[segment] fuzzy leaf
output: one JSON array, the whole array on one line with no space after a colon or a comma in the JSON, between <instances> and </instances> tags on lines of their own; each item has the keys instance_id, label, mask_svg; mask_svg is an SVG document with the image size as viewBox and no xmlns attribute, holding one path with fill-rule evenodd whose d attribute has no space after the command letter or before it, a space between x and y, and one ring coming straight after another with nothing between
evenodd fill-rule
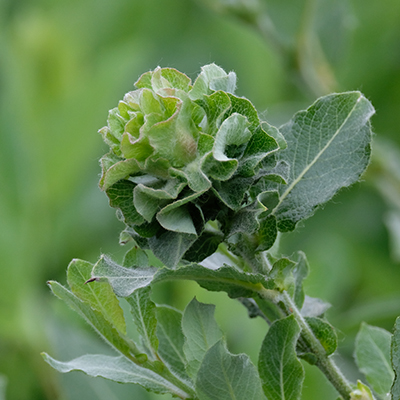
<instances>
[{"instance_id":1,"label":"fuzzy leaf","mask_svg":"<svg viewBox=\"0 0 400 400\"><path fill-rule=\"evenodd\" d=\"M390 392L392 397L390 399L395 400L400 399L400 316L396 320L393 333L391 340L391 361L393 370L395 374L395 378Z\"/></svg>"},{"instance_id":2,"label":"fuzzy leaf","mask_svg":"<svg viewBox=\"0 0 400 400\"><path fill-rule=\"evenodd\" d=\"M97 280L104 279L108 280L117 296L126 297L132 294L136 290L148 286L151 282L157 269L153 267L143 268L125 268L115 263L106 256L102 256L98 262L95 265L92 272L92 276L91 280Z\"/></svg>"},{"instance_id":3,"label":"fuzzy leaf","mask_svg":"<svg viewBox=\"0 0 400 400\"><path fill-rule=\"evenodd\" d=\"M372 388L380 397L385 398L387 393L389 393L394 377L394 373L391 365L390 356L390 345L391 335L386 330L363 323L356 337L355 350L355 356L357 364L360 370L365 376Z\"/></svg>"},{"instance_id":4,"label":"fuzzy leaf","mask_svg":"<svg viewBox=\"0 0 400 400\"><path fill-rule=\"evenodd\" d=\"M296 305L299 309L302 309L304 303L305 297L303 286L303 280L308 276L309 270L309 266L305 254L302 252L298 252L297 263L294 269L295 288L294 291L293 298Z\"/></svg>"},{"instance_id":5,"label":"fuzzy leaf","mask_svg":"<svg viewBox=\"0 0 400 400\"><path fill-rule=\"evenodd\" d=\"M167 363L171 370L184 380L190 380L186 372L186 361L183 349L184 341L184 337L181 325L182 317L182 313L179 311L167 306L157 306L157 336L159 340L159 344L158 353L162 360Z\"/></svg>"},{"instance_id":6,"label":"fuzzy leaf","mask_svg":"<svg viewBox=\"0 0 400 400\"><path fill-rule=\"evenodd\" d=\"M350 400L375 400L375 399L369 387L365 385L360 381L357 381L357 388L353 391L350 394Z\"/></svg>"},{"instance_id":7,"label":"fuzzy leaf","mask_svg":"<svg viewBox=\"0 0 400 400\"><path fill-rule=\"evenodd\" d=\"M196 390L200 400L260 400L264 398L262 391L258 374L256 369L246 354L232 355L226 348L222 341L218 341L214 346L209 349L205 356L198 372L196 383Z\"/></svg>"},{"instance_id":8,"label":"fuzzy leaf","mask_svg":"<svg viewBox=\"0 0 400 400\"><path fill-rule=\"evenodd\" d=\"M372 105L360 92L350 92L339 94L334 94L319 98L308 110L297 113L290 122L279 129L287 141L288 147L279 153L279 159L288 163L291 167L288 185L282 187L280 191L281 195L279 203L273 212L277 217L279 230L284 232L293 230L297 222L312 215L316 207L328 201L340 188L348 186L357 181L369 162L370 152L371 131L369 120L374 112Z\"/></svg>"},{"instance_id":9,"label":"fuzzy leaf","mask_svg":"<svg viewBox=\"0 0 400 400\"><path fill-rule=\"evenodd\" d=\"M150 287L145 287L134 291L131 295L126 298L131 307L131 311L135 324L140 335L144 346L149 356L154 360L156 359L156 354L158 347L158 340L156 334L157 319L156 318L156 307L150 297L151 291Z\"/></svg>"},{"instance_id":10,"label":"fuzzy leaf","mask_svg":"<svg viewBox=\"0 0 400 400\"><path fill-rule=\"evenodd\" d=\"M187 306L184 312L182 322L182 330L185 337L184 351L188 364L187 370L190 376L195 377L202 361L206 353L216 342L222 338L222 333L214 318L215 305L213 305L200 303L194 298Z\"/></svg>"},{"instance_id":11,"label":"fuzzy leaf","mask_svg":"<svg viewBox=\"0 0 400 400\"><path fill-rule=\"evenodd\" d=\"M296 355L295 346L300 333L300 328L292 315L285 318L275 321L271 326L262 344L259 359L259 372L264 392L269 400L300 400L302 384L304 379L304 370Z\"/></svg>"},{"instance_id":12,"label":"fuzzy leaf","mask_svg":"<svg viewBox=\"0 0 400 400\"><path fill-rule=\"evenodd\" d=\"M81 260L75 259L68 265L67 275L68 283L73 293L83 301L87 303L95 310L100 312L106 320L107 320L117 329L126 335L126 326L124 316L118 300L114 293L112 288L108 282L85 283L91 278L91 273L93 268L93 264Z\"/></svg>"},{"instance_id":13,"label":"fuzzy leaf","mask_svg":"<svg viewBox=\"0 0 400 400\"><path fill-rule=\"evenodd\" d=\"M44 360L58 371L64 373L76 370L83 371L88 375L94 377L101 377L122 383L129 383L138 384L149 390L159 393L172 393L184 399L191 397L182 390L151 370L139 366L123 357L113 357L102 355L85 355L68 362L57 361L45 353L43 353Z\"/></svg>"}]
</instances>

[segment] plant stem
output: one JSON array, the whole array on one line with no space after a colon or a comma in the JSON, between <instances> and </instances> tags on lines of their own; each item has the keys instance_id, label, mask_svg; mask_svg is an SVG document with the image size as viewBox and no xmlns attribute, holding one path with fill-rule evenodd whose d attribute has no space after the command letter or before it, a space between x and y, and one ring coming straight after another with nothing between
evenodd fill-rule
<instances>
[{"instance_id":1,"label":"plant stem","mask_svg":"<svg viewBox=\"0 0 400 400\"><path fill-rule=\"evenodd\" d=\"M337 366L332 358L328 357L325 350L322 345L316 337L306 321L289 295L286 291L283 291L280 297L280 299L284 304L293 314L301 329L301 334L303 338L307 343L312 351L316 355L318 360L316 364L323 373L340 394L344 400L350 399L350 394L353 390L353 389L349 381L345 378L343 374Z\"/></svg>"}]
</instances>

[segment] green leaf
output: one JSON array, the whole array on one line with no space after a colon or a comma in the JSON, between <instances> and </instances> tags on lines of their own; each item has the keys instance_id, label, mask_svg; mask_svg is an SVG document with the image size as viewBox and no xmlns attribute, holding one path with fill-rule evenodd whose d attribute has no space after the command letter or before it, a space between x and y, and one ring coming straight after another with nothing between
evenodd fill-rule
<instances>
[{"instance_id":1,"label":"green leaf","mask_svg":"<svg viewBox=\"0 0 400 400\"><path fill-rule=\"evenodd\" d=\"M294 280L293 274L293 270L296 264L292 261L287 258L281 258L273 264L273 266L270 272L270 277L274 279L274 281L278 287L282 290L288 290L291 285L293 284Z\"/></svg>"},{"instance_id":2,"label":"green leaf","mask_svg":"<svg viewBox=\"0 0 400 400\"><path fill-rule=\"evenodd\" d=\"M95 280L106 279L111 285L116 295L120 297L126 297L132 294L136 290L148 286L151 282L158 269L153 267L143 268L125 268L115 263L107 257L103 255L95 265L92 272L92 276L91 280Z\"/></svg>"},{"instance_id":3,"label":"green leaf","mask_svg":"<svg viewBox=\"0 0 400 400\"><path fill-rule=\"evenodd\" d=\"M337 335L335 330L331 324L324 320L320 318L314 317L304 317L307 323L313 332L315 336L323 346L328 356L334 353L337 347Z\"/></svg>"},{"instance_id":4,"label":"green leaf","mask_svg":"<svg viewBox=\"0 0 400 400\"><path fill-rule=\"evenodd\" d=\"M141 352L136 347L134 343L127 338L122 336L99 312L92 309L89 304L85 303L63 286L58 283L50 280L49 285L53 293L62 300L72 309L78 313L102 338L116 350L127 357L138 356Z\"/></svg>"},{"instance_id":5,"label":"green leaf","mask_svg":"<svg viewBox=\"0 0 400 400\"><path fill-rule=\"evenodd\" d=\"M139 213L136 209L133 203L133 191L136 185L128 180L123 180L116 183L105 191L110 201L110 206L119 210L122 214L124 223L129 226L132 226L142 224L145 220Z\"/></svg>"},{"instance_id":6,"label":"green leaf","mask_svg":"<svg viewBox=\"0 0 400 400\"><path fill-rule=\"evenodd\" d=\"M278 154L280 160L285 161L291 166L289 182L287 186L282 186L280 201L273 212L277 217L279 230L283 232L293 230L297 222L312 215L316 207L328 201L340 188L348 186L357 181L369 162L371 134L369 120L374 112L372 105L360 92L349 92L340 94L334 94L319 98L308 110L297 113L290 122L280 128L288 144L287 148Z\"/></svg>"},{"instance_id":7,"label":"green leaf","mask_svg":"<svg viewBox=\"0 0 400 400\"><path fill-rule=\"evenodd\" d=\"M156 313L156 306L150 297L151 291L149 286L134 291L131 295L126 298L131 307L131 312L138 331L140 335L147 354L154 360L156 359L156 354L158 347L158 339L156 335L156 328L157 324Z\"/></svg>"},{"instance_id":8,"label":"green leaf","mask_svg":"<svg viewBox=\"0 0 400 400\"><path fill-rule=\"evenodd\" d=\"M85 283L91 278L91 273L93 268L93 264L82 260L74 259L69 265L67 271L67 280L72 292L83 301L87 303L95 310L100 312L106 320L107 320L117 329L126 335L126 326L124 316L118 300L114 293L112 288L108 282Z\"/></svg>"},{"instance_id":9,"label":"green leaf","mask_svg":"<svg viewBox=\"0 0 400 400\"><path fill-rule=\"evenodd\" d=\"M208 269L198 264L190 264L174 270L164 268L158 271L154 278L153 283L170 280L191 280L195 281L202 287L210 291L223 291L227 292L228 296L232 298L245 297L252 297L265 288L270 289L274 289L274 283L262 274L252 274L240 271L230 266L225 265L215 270Z\"/></svg>"},{"instance_id":10,"label":"green leaf","mask_svg":"<svg viewBox=\"0 0 400 400\"><path fill-rule=\"evenodd\" d=\"M123 262L123 266L129 268L129 267L134 268L145 268L149 266L149 262L148 257L145 251L144 251L140 248L136 246L135 246L127 252L124 257Z\"/></svg>"},{"instance_id":11,"label":"green leaf","mask_svg":"<svg viewBox=\"0 0 400 400\"><path fill-rule=\"evenodd\" d=\"M357 388L353 391L350 394L350 400L375 400L370 388L362 383L361 381L357 381Z\"/></svg>"},{"instance_id":12,"label":"green leaf","mask_svg":"<svg viewBox=\"0 0 400 400\"><path fill-rule=\"evenodd\" d=\"M204 231L198 238L184 255L184 259L190 262L199 262L203 260L216 252L219 245L222 241L222 235L211 232Z\"/></svg>"},{"instance_id":13,"label":"green leaf","mask_svg":"<svg viewBox=\"0 0 400 400\"><path fill-rule=\"evenodd\" d=\"M357 335L355 345L355 356L357 364L360 370L365 376L372 388L383 400L389 392L394 378L394 373L391 365L390 356L390 345L391 337L390 333L383 329L363 323Z\"/></svg>"},{"instance_id":14,"label":"green leaf","mask_svg":"<svg viewBox=\"0 0 400 400\"><path fill-rule=\"evenodd\" d=\"M395 378L390 392L392 397L392 400L396 400L400 398L400 317L397 317L394 328L393 334L391 340L391 361L393 369L395 374Z\"/></svg>"},{"instance_id":15,"label":"green leaf","mask_svg":"<svg viewBox=\"0 0 400 400\"><path fill-rule=\"evenodd\" d=\"M295 287L293 297L295 303L297 307L301 310L303 306L305 298L303 287L303 280L308 276L309 272L309 266L305 254L300 251L298 252L297 263L293 271L295 282Z\"/></svg>"},{"instance_id":16,"label":"green leaf","mask_svg":"<svg viewBox=\"0 0 400 400\"><path fill-rule=\"evenodd\" d=\"M42 353L44 360L54 368L60 372L64 373L76 370L83 371L88 375L94 377L101 377L122 383L127 383L138 384L142 386L146 389L158 393L171 393L183 399L191 398L188 394L151 370L142 367L122 357L113 357L102 355L85 355L68 362L57 361L45 353Z\"/></svg>"},{"instance_id":17,"label":"green leaf","mask_svg":"<svg viewBox=\"0 0 400 400\"><path fill-rule=\"evenodd\" d=\"M192 235L184 233L174 232L170 231L166 231L159 236L158 237L154 236L149 240L149 244L150 248L156 257L164 263L167 267L174 268L180 261L185 253L191 246L196 240L196 235Z\"/></svg>"},{"instance_id":18,"label":"green leaf","mask_svg":"<svg viewBox=\"0 0 400 400\"><path fill-rule=\"evenodd\" d=\"M111 166L108 170L104 172L102 177L100 181L100 186L102 190L106 190L119 181L123 179L127 178L131 175L139 174L141 170L137 160L132 158L120 161Z\"/></svg>"},{"instance_id":19,"label":"green leaf","mask_svg":"<svg viewBox=\"0 0 400 400\"><path fill-rule=\"evenodd\" d=\"M162 360L167 363L173 373L177 374L181 378L187 381L191 380L186 373L186 361L183 349L184 343L184 337L181 324L182 320L182 313L179 311L167 306L157 306L157 328L156 332L159 340L159 344L158 353Z\"/></svg>"},{"instance_id":20,"label":"green leaf","mask_svg":"<svg viewBox=\"0 0 400 400\"><path fill-rule=\"evenodd\" d=\"M205 356L198 372L196 383L196 390L200 400L259 400L264 398L262 391L258 374L256 369L246 354L232 355L226 348L222 341L218 341L214 346L209 349Z\"/></svg>"},{"instance_id":21,"label":"green leaf","mask_svg":"<svg viewBox=\"0 0 400 400\"><path fill-rule=\"evenodd\" d=\"M293 316L293 314L285 318L275 321L271 326L262 344L259 359L259 372L264 392L269 400L300 400L302 384L304 379L304 370L302 364L297 358L295 348L296 343L300 333L300 328Z\"/></svg>"},{"instance_id":22,"label":"green leaf","mask_svg":"<svg viewBox=\"0 0 400 400\"><path fill-rule=\"evenodd\" d=\"M200 303L194 298L187 306L184 312L182 322L182 330L185 337L185 343L183 347L188 364L187 371L190 376L195 377L202 361L206 353L216 342L222 338L222 333L214 318L215 306L213 305Z\"/></svg>"}]
</instances>

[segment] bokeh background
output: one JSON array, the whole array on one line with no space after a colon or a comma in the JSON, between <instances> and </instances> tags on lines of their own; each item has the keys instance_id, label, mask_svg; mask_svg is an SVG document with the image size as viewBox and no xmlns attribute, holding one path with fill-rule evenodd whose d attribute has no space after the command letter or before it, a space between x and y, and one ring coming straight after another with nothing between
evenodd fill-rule
<instances>
[{"instance_id":1,"label":"bokeh background","mask_svg":"<svg viewBox=\"0 0 400 400\"><path fill-rule=\"evenodd\" d=\"M66 267L73 257L95 262L102 252L120 260L123 251L117 243L121 225L97 185L99 174L98 158L107 150L96 130L106 124L107 113L132 86L140 74L159 65L174 67L195 78L202 65L213 62L238 74L238 93L251 99L264 119L274 124L286 122L294 112L311 104L318 96L332 91L361 90L373 103L377 111L373 119L375 138L372 163L362 182L341 192L330 204L281 241L282 250L286 255L298 250L306 251L312 271L307 281L307 293L333 304L328 316L338 329L340 344L338 362L353 380L358 378L352 359L354 337L362 320L391 330L396 316L400 314L400 112L400 2L396 0L156 0L0 0L0 400L159 399L138 387L115 384L75 372L64 375L55 372L41 359L40 352L45 351L60 359L66 360L85 353L110 351L64 304L50 294L45 281L54 279L64 283ZM249 352L254 362L266 329L263 321L247 321L245 309L222 294L205 292L191 282L158 287L155 298L181 308L195 295L200 301L217 303L216 318L226 332L231 352ZM304 399L336 399L335 394L318 371L306 365L308 375L303 392Z\"/></svg>"}]
</instances>

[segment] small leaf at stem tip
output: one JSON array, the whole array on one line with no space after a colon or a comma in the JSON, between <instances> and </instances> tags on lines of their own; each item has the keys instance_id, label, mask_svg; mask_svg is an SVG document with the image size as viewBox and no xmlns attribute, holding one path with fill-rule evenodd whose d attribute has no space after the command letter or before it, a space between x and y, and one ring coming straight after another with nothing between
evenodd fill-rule
<instances>
[{"instance_id":1,"label":"small leaf at stem tip","mask_svg":"<svg viewBox=\"0 0 400 400\"><path fill-rule=\"evenodd\" d=\"M350 400L375 400L370 388L362 383L361 381L357 381L357 387L350 395Z\"/></svg>"}]
</instances>

